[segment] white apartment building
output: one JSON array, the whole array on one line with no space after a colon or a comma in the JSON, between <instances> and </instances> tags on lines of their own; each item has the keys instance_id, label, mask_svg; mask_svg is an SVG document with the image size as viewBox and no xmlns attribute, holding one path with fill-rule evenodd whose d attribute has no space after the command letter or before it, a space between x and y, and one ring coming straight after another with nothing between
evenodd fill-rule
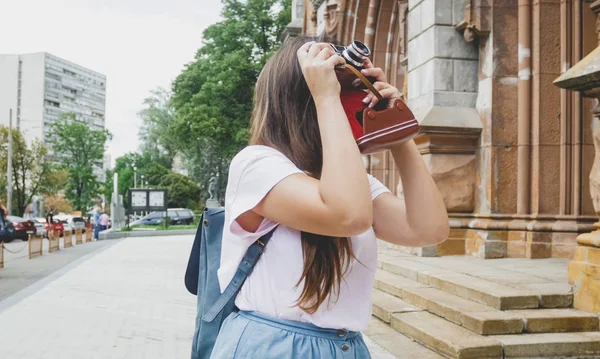
<instances>
[{"instance_id":1,"label":"white apartment building","mask_svg":"<svg viewBox=\"0 0 600 359\"><path fill-rule=\"evenodd\" d=\"M105 128L106 76L45 52L19 55L0 55L0 125L9 126L9 109L13 110L13 126L23 132L26 141L30 143L36 138L41 140L48 145L51 151L53 140L49 127L64 113L74 113L77 119L84 121L93 129L100 130ZM100 180L104 180L103 162L95 170L97 176Z\"/></svg>"}]
</instances>

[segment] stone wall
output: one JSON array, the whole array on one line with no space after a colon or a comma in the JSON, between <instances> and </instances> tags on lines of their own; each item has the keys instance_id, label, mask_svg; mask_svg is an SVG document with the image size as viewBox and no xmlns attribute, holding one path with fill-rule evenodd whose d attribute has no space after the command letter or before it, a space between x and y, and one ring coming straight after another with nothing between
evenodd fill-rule
<instances>
[{"instance_id":1,"label":"stone wall","mask_svg":"<svg viewBox=\"0 0 600 359\"><path fill-rule=\"evenodd\" d=\"M594 158L592 137L584 129L592 125L592 103L579 95L561 90L551 84L554 79L595 47L595 15L582 2L530 1L531 44L519 45L519 9L517 0L305 0L304 32L311 35L324 32L346 44L354 39L366 42L372 48L374 64L385 69L392 84L403 90L405 98L419 121L423 131L415 140L442 194L451 217L452 235L444 246L409 250L418 255L468 254L485 258L512 257L542 258L573 256L577 234L591 230L595 217L589 193L590 181L588 177ZM402 197L402 188L391 156L383 153L368 157L369 171ZM526 156L528 167L519 168L518 153ZM530 67L519 69L519 62L530 59ZM529 81L527 87L523 87L522 79ZM524 117L528 126L519 125ZM526 90L529 97L520 97Z\"/></svg>"}]
</instances>

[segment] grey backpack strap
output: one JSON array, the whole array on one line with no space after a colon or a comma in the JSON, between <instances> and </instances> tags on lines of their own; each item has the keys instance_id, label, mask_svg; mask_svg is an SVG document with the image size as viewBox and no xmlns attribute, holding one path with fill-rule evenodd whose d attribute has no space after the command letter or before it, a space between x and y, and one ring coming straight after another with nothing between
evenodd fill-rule
<instances>
[{"instance_id":1,"label":"grey backpack strap","mask_svg":"<svg viewBox=\"0 0 600 359\"><path fill-rule=\"evenodd\" d=\"M258 261L264 250L264 248L270 240L277 227L260 238L250 246L239 265L233 278L215 303L205 314L202 319L203 321L212 322L228 303L237 296L243 284L252 271Z\"/></svg>"}]
</instances>

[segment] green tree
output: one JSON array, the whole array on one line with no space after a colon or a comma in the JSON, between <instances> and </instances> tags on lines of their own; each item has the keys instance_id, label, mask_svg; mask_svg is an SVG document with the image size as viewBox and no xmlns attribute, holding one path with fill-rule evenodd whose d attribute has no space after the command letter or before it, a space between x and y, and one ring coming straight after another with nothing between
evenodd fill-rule
<instances>
[{"instance_id":1,"label":"green tree","mask_svg":"<svg viewBox=\"0 0 600 359\"><path fill-rule=\"evenodd\" d=\"M69 174L66 192L66 198L72 201L74 209L80 211L86 211L98 198L101 192L101 184L94 173L94 168L102 167L106 141L113 137L108 130L93 130L84 122L76 119L75 114L69 113L64 115L52 126L53 150L56 157Z\"/></svg>"},{"instance_id":2,"label":"green tree","mask_svg":"<svg viewBox=\"0 0 600 359\"><path fill-rule=\"evenodd\" d=\"M196 57L174 81L172 103L176 112L176 118L171 127L177 141L177 149L183 154L190 173L196 182L200 184L202 199L206 198L209 178L213 175L218 175L219 181L217 185L219 199L223 198L229 163L232 157L247 144L249 131L249 122L253 101L253 92L257 77L268 58L280 47L279 35L291 18L291 0L225 0L222 15L223 20L207 28L203 35L203 45L198 51Z\"/></svg>"},{"instance_id":3,"label":"green tree","mask_svg":"<svg viewBox=\"0 0 600 359\"><path fill-rule=\"evenodd\" d=\"M168 203L169 207L182 207L194 210L198 208L198 199L200 196L200 190L199 186L192 182L190 178L186 176L172 172L163 178L159 186L161 188L167 189L168 193Z\"/></svg>"},{"instance_id":4,"label":"green tree","mask_svg":"<svg viewBox=\"0 0 600 359\"><path fill-rule=\"evenodd\" d=\"M159 87L151 92L151 96L147 97L143 102L144 108L138 114L142 121L142 125L139 132L139 136L141 143L140 147L143 154L149 156L152 161L160 164L170 169L177 151L177 138L173 132L173 124L175 120L175 110L171 101L171 93L163 88Z\"/></svg>"},{"instance_id":5,"label":"green tree","mask_svg":"<svg viewBox=\"0 0 600 359\"><path fill-rule=\"evenodd\" d=\"M13 146L12 163L13 169L12 173L13 185L13 203L17 215L22 216L32 199L35 195L55 193L64 187L66 180L66 176L64 172L58 170L56 165L49 159L47 147L40 141L35 139L29 147L19 130L11 130L2 126L0 129L0 168L3 174L6 174L8 162L8 141L9 131L12 135ZM3 175L3 180L6 184L6 175Z\"/></svg>"}]
</instances>

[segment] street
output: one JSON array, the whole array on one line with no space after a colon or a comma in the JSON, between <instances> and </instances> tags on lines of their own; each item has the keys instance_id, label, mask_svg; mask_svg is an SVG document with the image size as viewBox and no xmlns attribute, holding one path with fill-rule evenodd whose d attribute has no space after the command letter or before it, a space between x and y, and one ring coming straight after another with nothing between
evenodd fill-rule
<instances>
[{"instance_id":1,"label":"street","mask_svg":"<svg viewBox=\"0 0 600 359\"><path fill-rule=\"evenodd\" d=\"M93 252L67 265L31 286L20 291L0 302L0 359L43 359L156 358L189 358L196 310L195 297L188 293L183 284L183 276L193 236L172 236L170 237L134 238L112 241L99 241L70 248L58 253L64 253L81 248L98 248ZM390 359L395 358L366 338L375 359ZM29 264L45 258L52 258L52 254L44 257L25 261ZM3 273L0 269L0 282Z\"/></svg>"}]
</instances>

